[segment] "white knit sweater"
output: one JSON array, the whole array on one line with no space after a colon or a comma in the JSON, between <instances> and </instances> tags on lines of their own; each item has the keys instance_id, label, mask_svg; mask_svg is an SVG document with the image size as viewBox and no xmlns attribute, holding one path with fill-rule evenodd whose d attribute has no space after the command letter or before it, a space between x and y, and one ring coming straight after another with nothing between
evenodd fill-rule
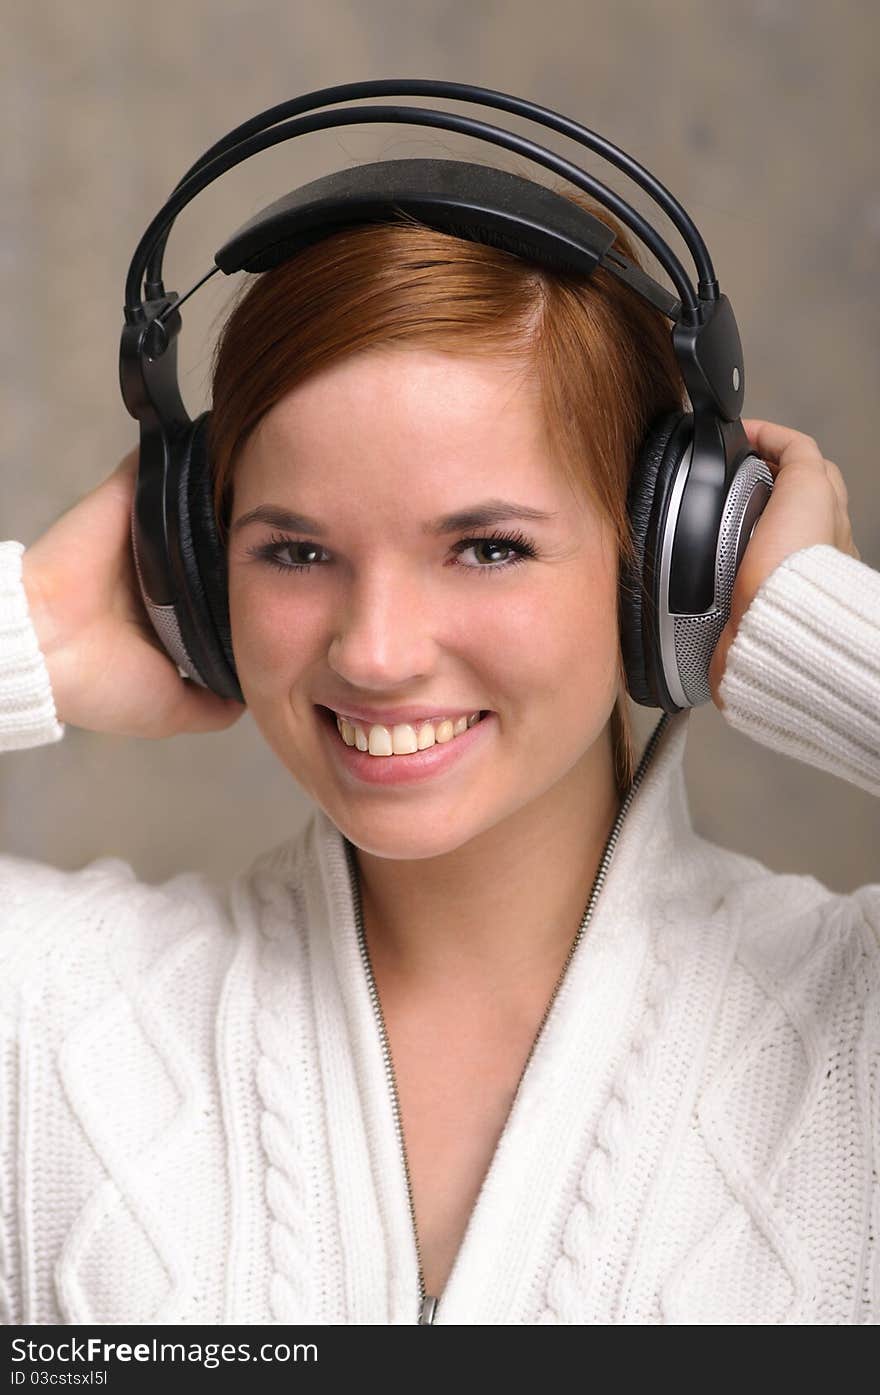
<instances>
[{"instance_id":1,"label":"white knit sweater","mask_svg":"<svg viewBox=\"0 0 880 1395\"><path fill-rule=\"evenodd\" d=\"M124 860L103 856L74 873L20 857L0 856L0 1208L0 1314L6 1323L416 1323L421 1284L403 1159L376 1010L370 997L343 837L319 808L303 830L222 886L193 871L156 886L140 882ZM620 818L589 920L523 1079L434 1319L437 1324L877 1323L880 1310L880 882L840 895L810 875L783 875L698 837L692 829L682 769L688 711L659 722ZM728 657L725 719L757 740L880 795L880 572L823 544L793 554L761 586ZM0 543L0 750L40 745L63 736L21 586L21 543Z\"/></svg>"}]
</instances>

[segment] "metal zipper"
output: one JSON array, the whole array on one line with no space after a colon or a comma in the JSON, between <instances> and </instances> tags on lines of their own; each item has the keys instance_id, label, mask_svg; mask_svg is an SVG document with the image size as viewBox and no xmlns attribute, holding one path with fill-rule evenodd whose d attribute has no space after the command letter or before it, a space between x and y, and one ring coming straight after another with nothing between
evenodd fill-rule
<instances>
[{"instance_id":1,"label":"metal zipper","mask_svg":"<svg viewBox=\"0 0 880 1395\"><path fill-rule=\"evenodd\" d=\"M418 1235L410 1173L401 1121L399 1098L384 1017L366 942L358 871L354 848L348 839L344 839L349 871L359 947L366 971L369 991L379 1029L385 1070L390 1089L393 1113L406 1182L409 1207L418 1268L419 1302L418 1325L434 1324L439 1298L427 1294ZM634 797L650 765L657 746L671 719L671 714L664 713L651 734L607 840L581 921L553 990L517 1083L507 1117L511 1115L525 1075L572 958L589 924L594 907L605 880L626 817Z\"/></svg>"}]
</instances>

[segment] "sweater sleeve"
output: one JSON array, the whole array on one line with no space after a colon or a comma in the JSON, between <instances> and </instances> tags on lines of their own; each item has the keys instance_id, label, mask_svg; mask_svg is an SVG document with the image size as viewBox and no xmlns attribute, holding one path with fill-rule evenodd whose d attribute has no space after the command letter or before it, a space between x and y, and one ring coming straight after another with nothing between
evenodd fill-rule
<instances>
[{"instance_id":1,"label":"sweater sleeve","mask_svg":"<svg viewBox=\"0 0 880 1395\"><path fill-rule=\"evenodd\" d=\"M828 544L816 544L789 555L763 582L743 616L728 655L719 690L727 723L764 745L836 775L876 795L880 795L880 572Z\"/></svg>"},{"instance_id":2,"label":"sweater sleeve","mask_svg":"<svg viewBox=\"0 0 880 1395\"><path fill-rule=\"evenodd\" d=\"M22 571L23 543L3 540L0 544L0 752L33 747L59 741L65 735L66 725L58 721L48 670L29 611Z\"/></svg>"}]
</instances>

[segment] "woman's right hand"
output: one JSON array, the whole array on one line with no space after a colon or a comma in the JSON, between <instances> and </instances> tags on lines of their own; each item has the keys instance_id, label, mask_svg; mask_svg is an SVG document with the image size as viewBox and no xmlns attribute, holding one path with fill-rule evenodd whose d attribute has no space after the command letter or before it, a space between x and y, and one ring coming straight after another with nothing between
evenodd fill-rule
<instances>
[{"instance_id":1,"label":"woman's right hand","mask_svg":"<svg viewBox=\"0 0 880 1395\"><path fill-rule=\"evenodd\" d=\"M178 734L217 731L231 726L247 710L243 704L223 698L182 677L156 636L141 598L131 544L131 514L139 451L136 446L107 478L69 510L22 555L22 574L31 618L49 672L58 721L103 733L158 739Z\"/></svg>"}]
</instances>

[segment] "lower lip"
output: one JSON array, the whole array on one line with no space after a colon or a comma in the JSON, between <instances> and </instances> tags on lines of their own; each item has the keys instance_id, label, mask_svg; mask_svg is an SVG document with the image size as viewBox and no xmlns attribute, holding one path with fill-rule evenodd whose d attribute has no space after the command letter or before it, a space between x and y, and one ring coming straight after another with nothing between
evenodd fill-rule
<instances>
[{"instance_id":1,"label":"lower lip","mask_svg":"<svg viewBox=\"0 0 880 1395\"><path fill-rule=\"evenodd\" d=\"M326 733L337 759L354 778L373 785L392 785L418 783L447 770L486 739L488 730L493 726L494 713L490 712L466 731L444 743L436 743L427 749L409 754L385 757L373 756L345 743L338 730L335 715L325 708L317 707L319 724Z\"/></svg>"}]
</instances>

